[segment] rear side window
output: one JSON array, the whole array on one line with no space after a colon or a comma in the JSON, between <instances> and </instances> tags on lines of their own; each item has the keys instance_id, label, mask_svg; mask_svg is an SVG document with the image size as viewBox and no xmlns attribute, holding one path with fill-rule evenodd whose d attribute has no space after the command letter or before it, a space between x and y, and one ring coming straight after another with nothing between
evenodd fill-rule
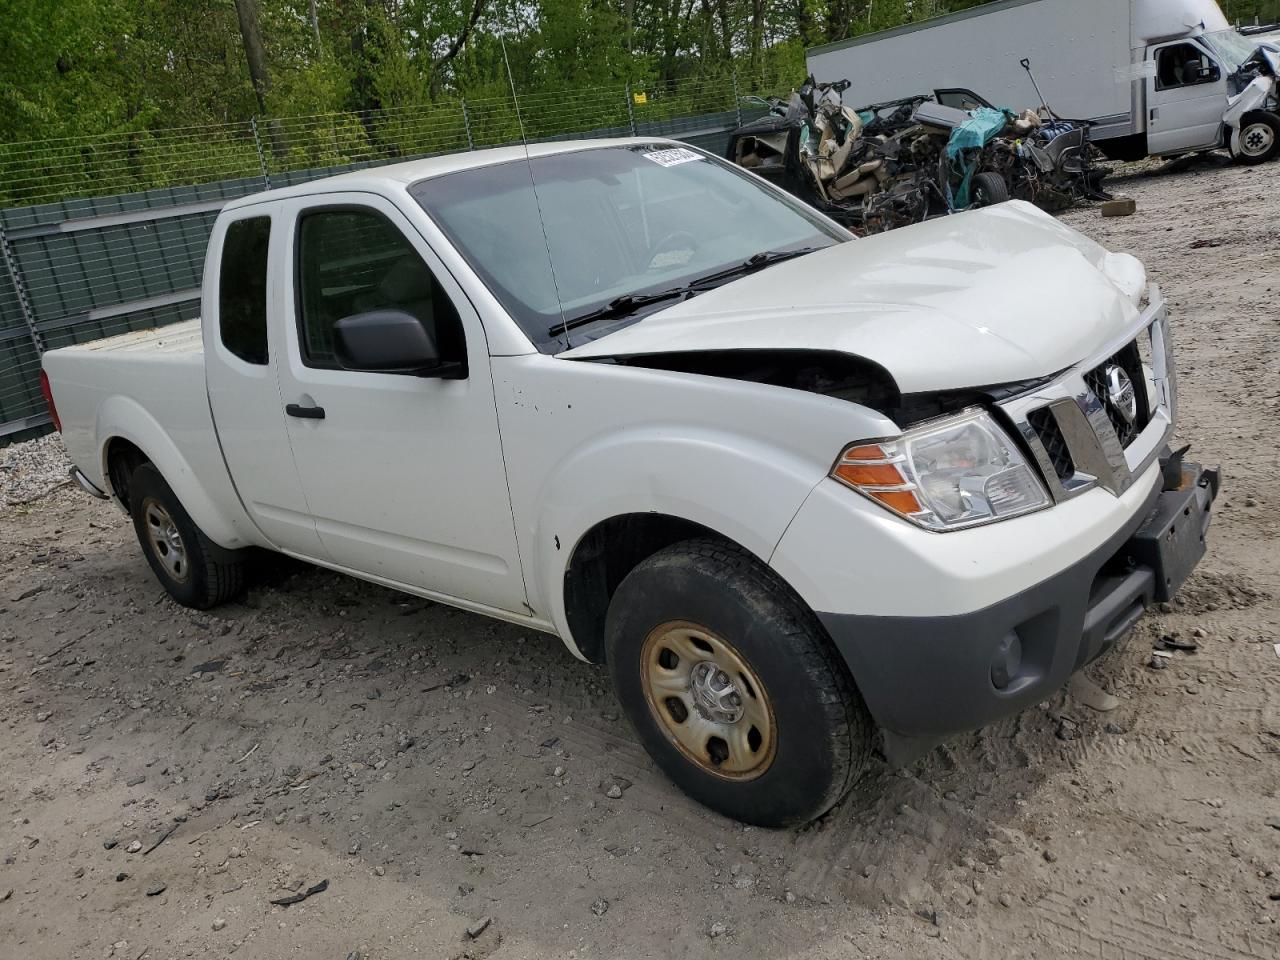
<instances>
[{"instance_id":1,"label":"rear side window","mask_svg":"<svg viewBox=\"0 0 1280 960\"><path fill-rule=\"evenodd\" d=\"M299 332L304 362L311 367L338 368L334 350L334 324L346 317L373 310L396 309L409 313L421 323L434 342L442 362L465 362L465 346L460 317L449 296L400 230L375 211L344 208L311 212L302 217L299 228L298 251Z\"/></svg>"},{"instance_id":2,"label":"rear side window","mask_svg":"<svg viewBox=\"0 0 1280 960\"><path fill-rule=\"evenodd\" d=\"M267 287L268 251L271 223L270 217L256 217L234 221L228 228L224 242L219 277L219 326L222 343L231 353L248 363L262 365L268 364L267 321Z\"/></svg>"}]
</instances>

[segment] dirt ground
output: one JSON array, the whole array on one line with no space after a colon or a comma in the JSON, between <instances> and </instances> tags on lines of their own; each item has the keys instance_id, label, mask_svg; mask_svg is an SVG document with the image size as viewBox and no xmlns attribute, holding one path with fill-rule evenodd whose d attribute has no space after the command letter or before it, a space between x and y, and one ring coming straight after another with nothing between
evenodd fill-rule
<instances>
[{"instance_id":1,"label":"dirt ground","mask_svg":"<svg viewBox=\"0 0 1280 960\"><path fill-rule=\"evenodd\" d=\"M1136 217L1104 221L1096 209L1075 210L1066 219L1106 244L1141 255L1175 307L1183 440L1226 474L1209 555L1174 607L1146 618L1125 646L1092 671L1123 703L1102 715L1063 695L1003 724L960 738L903 773L879 768L822 823L791 833L744 828L694 806L660 776L620 717L603 670L575 662L556 640L296 564L262 570L245 601L205 615L174 606L152 577L123 515L67 486L0 511L0 956L38 960L91 957L405 958L879 957L1270 960L1280 954L1280 514L1280 361L1276 301L1280 288L1280 163L1252 170L1204 163L1133 168L1113 186L1139 200ZM1152 641L1173 633L1199 646L1152 670ZM328 888L290 907L270 903L325 881ZM15 455L0 483L15 490L24 469ZM1061 295L1045 276L1044 297Z\"/></svg>"}]
</instances>

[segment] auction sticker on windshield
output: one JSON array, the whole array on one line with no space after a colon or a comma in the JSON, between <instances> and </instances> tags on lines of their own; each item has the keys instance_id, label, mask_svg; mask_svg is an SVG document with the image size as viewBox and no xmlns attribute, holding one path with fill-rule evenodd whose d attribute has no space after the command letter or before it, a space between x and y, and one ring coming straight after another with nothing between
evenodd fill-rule
<instances>
[{"instance_id":1,"label":"auction sticker on windshield","mask_svg":"<svg viewBox=\"0 0 1280 960\"><path fill-rule=\"evenodd\" d=\"M689 162L703 159L702 155L684 148L674 148L642 154L646 159L665 167L669 167Z\"/></svg>"}]
</instances>

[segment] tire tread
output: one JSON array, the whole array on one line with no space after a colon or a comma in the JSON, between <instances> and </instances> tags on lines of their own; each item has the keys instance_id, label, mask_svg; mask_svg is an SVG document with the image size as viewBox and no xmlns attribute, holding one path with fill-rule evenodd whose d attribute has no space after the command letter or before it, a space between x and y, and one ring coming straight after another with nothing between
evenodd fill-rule
<instances>
[{"instance_id":1,"label":"tire tread","mask_svg":"<svg viewBox=\"0 0 1280 960\"><path fill-rule=\"evenodd\" d=\"M832 755L833 775L823 795L813 797L807 808L773 824L777 826L798 826L825 814L847 794L869 763L873 736L872 723L853 680L820 621L789 585L754 555L732 543L709 537L677 542L652 555L639 566L653 569L669 563L681 564L688 560L719 578L734 580L747 597L767 597L781 613L773 617L773 627L788 646L807 680L812 699L823 713Z\"/></svg>"}]
</instances>

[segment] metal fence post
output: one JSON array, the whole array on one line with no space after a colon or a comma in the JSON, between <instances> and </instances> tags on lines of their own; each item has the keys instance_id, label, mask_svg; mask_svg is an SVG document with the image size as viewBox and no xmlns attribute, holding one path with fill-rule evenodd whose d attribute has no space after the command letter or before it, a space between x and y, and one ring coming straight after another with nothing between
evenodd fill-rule
<instances>
[{"instance_id":1,"label":"metal fence post","mask_svg":"<svg viewBox=\"0 0 1280 960\"><path fill-rule=\"evenodd\" d=\"M735 68L732 72L732 87L736 119L736 126L741 127L743 123L742 115L741 102L738 83L738 76Z\"/></svg>"},{"instance_id":2,"label":"metal fence post","mask_svg":"<svg viewBox=\"0 0 1280 960\"><path fill-rule=\"evenodd\" d=\"M461 109L467 140L468 150L473 150L475 149L469 114L465 98L461 98Z\"/></svg>"},{"instance_id":3,"label":"metal fence post","mask_svg":"<svg viewBox=\"0 0 1280 960\"><path fill-rule=\"evenodd\" d=\"M628 81L625 86L628 117L631 136L637 136L637 131L634 110L634 98L630 82Z\"/></svg>"},{"instance_id":4,"label":"metal fence post","mask_svg":"<svg viewBox=\"0 0 1280 960\"><path fill-rule=\"evenodd\" d=\"M37 327L34 313L18 263L10 242L2 226L0 226L0 251L2 251L4 263L9 274L28 333L38 355L42 355L47 350L43 336Z\"/></svg>"},{"instance_id":5,"label":"metal fence post","mask_svg":"<svg viewBox=\"0 0 1280 960\"><path fill-rule=\"evenodd\" d=\"M266 189L271 189L271 179L265 151L264 151L258 126L256 116L253 116L250 121L254 144L258 155L262 175Z\"/></svg>"}]
</instances>

